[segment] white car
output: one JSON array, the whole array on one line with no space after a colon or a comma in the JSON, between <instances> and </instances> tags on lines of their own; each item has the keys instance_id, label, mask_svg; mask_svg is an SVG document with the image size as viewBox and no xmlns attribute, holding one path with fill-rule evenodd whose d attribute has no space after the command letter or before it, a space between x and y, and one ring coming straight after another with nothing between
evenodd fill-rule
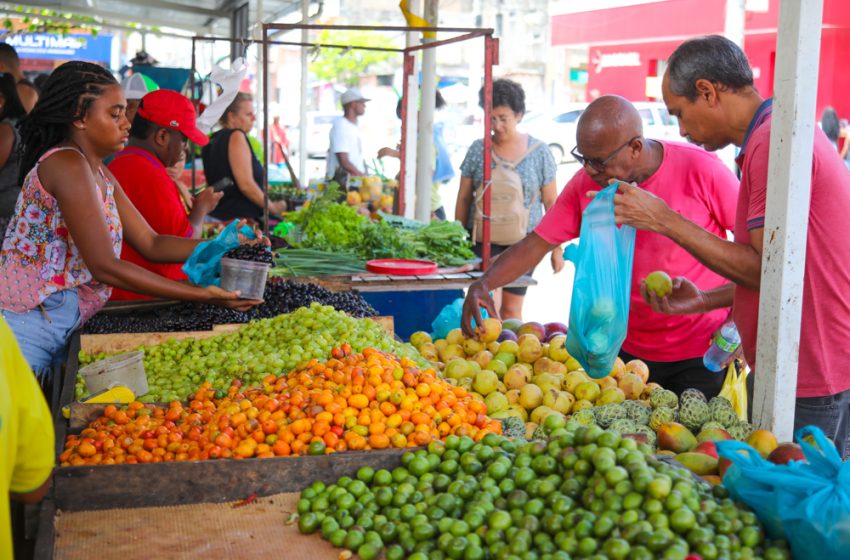
<instances>
[{"instance_id":1,"label":"white car","mask_svg":"<svg viewBox=\"0 0 850 560\"><path fill-rule=\"evenodd\" d=\"M517 128L521 131L528 133L546 142L557 163L571 160L570 151L576 144L576 133L578 120L589 103L572 103L553 111L531 115L524 119ZM633 102L643 121L645 137L666 140L681 140L677 121L675 117L669 114L664 104L656 102Z\"/></svg>"}]
</instances>

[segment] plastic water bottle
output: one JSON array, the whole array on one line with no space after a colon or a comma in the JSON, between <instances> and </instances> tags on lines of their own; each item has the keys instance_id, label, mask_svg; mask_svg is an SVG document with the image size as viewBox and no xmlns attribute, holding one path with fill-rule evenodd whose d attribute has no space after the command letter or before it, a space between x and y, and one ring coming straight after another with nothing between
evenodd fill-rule
<instances>
[{"instance_id":1,"label":"plastic water bottle","mask_svg":"<svg viewBox=\"0 0 850 560\"><path fill-rule=\"evenodd\" d=\"M723 369L723 365L732 354L737 350L741 343L741 339L735 324L731 319L723 324L720 330L714 338L713 342L704 355L703 360L704 366L711 371L718 372Z\"/></svg>"}]
</instances>

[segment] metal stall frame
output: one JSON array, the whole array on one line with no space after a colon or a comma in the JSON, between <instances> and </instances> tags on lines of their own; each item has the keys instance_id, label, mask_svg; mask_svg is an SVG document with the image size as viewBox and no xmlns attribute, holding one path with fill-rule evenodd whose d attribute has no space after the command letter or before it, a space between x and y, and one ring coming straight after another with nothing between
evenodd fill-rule
<instances>
[{"instance_id":1,"label":"metal stall frame","mask_svg":"<svg viewBox=\"0 0 850 560\"><path fill-rule=\"evenodd\" d=\"M491 178L492 150L491 125L492 101L492 66L498 63L498 39L493 36L493 29L485 28L421 27L399 26L377 26L264 23L261 40L251 41L263 44L263 132L263 144L267 149L268 139L268 50L268 46L275 44L307 47L387 51L403 53L402 127L401 132L400 155L401 167L397 198L399 211L403 216L405 207L405 158L408 148L406 140L407 126L407 100L409 93L409 79L413 74L414 52L482 37L484 41L484 133L483 190L482 269L486 271L490 258L490 226L491 194L489 188ZM267 39L269 31L284 32L294 30L393 31L411 33L462 33L457 37L425 43L399 49L305 42L272 41ZM264 216L266 234L268 226L268 197L266 188ZM264 168L267 182L268 172L268 158L265 159ZM193 39L193 67L194 63L194 43Z\"/></svg>"}]
</instances>

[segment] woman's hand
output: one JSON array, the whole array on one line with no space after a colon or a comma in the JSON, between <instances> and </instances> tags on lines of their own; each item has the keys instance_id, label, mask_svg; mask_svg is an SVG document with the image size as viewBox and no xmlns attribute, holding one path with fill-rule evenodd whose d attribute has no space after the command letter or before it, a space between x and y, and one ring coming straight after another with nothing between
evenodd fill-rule
<instances>
[{"instance_id":1,"label":"woman's hand","mask_svg":"<svg viewBox=\"0 0 850 560\"><path fill-rule=\"evenodd\" d=\"M215 286L208 286L203 288L209 297L208 303L240 311L247 311L263 302L263 300L259 300L239 299L239 291L233 292L227 291Z\"/></svg>"},{"instance_id":2,"label":"woman's hand","mask_svg":"<svg viewBox=\"0 0 850 560\"><path fill-rule=\"evenodd\" d=\"M280 201L270 202L269 205L269 213L278 215L283 213L287 209L287 205L285 201L281 200Z\"/></svg>"}]
</instances>

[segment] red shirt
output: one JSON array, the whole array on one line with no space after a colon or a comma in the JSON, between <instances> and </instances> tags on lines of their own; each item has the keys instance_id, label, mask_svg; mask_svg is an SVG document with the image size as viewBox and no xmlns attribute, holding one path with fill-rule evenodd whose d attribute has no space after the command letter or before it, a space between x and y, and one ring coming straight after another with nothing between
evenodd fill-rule
<instances>
[{"instance_id":1,"label":"red shirt","mask_svg":"<svg viewBox=\"0 0 850 560\"><path fill-rule=\"evenodd\" d=\"M637 231L636 235L628 332L622 350L649 361L671 362L701 357L709 347L712 335L729 314L724 310L695 315L669 315L655 312L640 296L640 282L654 270L664 270L672 277L685 276L703 290L713 289L728 282L701 264L685 250L663 235L646 231ZM733 225L738 188L737 178L716 156L694 146L675 142L662 142L664 152L661 166L639 187L660 197L673 209L706 230L724 238ZM582 213L591 201L585 193L599 188L582 169L567 184L552 207L534 231L548 243L559 244L577 237L580 232Z\"/></svg>"},{"instance_id":2,"label":"red shirt","mask_svg":"<svg viewBox=\"0 0 850 560\"><path fill-rule=\"evenodd\" d=\"M802 307L797 392L798 397L818 397L837 394L850 388L850 298L847 293L850 282L850 174L831 143L819 128L815 126L811 188ZM750 244L750 230L764 229L771 119L771 100L767 100L756 114L738 159L742 172L735 231L735 242ZM733 316L738 327L747 361L755 368L759 298L759 293L736 285Z\"/></svg>"},{"instance_id":3,"label":"red shirt","mask_svg":"<svg viewBox=\"0 0 850 560\"><path fill-rule=\"evenodd\" d=\"M193 231L175 183L168 175L165 167L155 155L141 148L130 147L118 153L108 166L131 201L156 233L184 237L191 237ZM145 259L124 240L121 253L122 260L126 260L167 278L175 280L187 280L181 268L183 264L164 264L151 262ZM110 299L119 300L153 299L147 296L115 288Z\"/></svg>"}]
</instances>

